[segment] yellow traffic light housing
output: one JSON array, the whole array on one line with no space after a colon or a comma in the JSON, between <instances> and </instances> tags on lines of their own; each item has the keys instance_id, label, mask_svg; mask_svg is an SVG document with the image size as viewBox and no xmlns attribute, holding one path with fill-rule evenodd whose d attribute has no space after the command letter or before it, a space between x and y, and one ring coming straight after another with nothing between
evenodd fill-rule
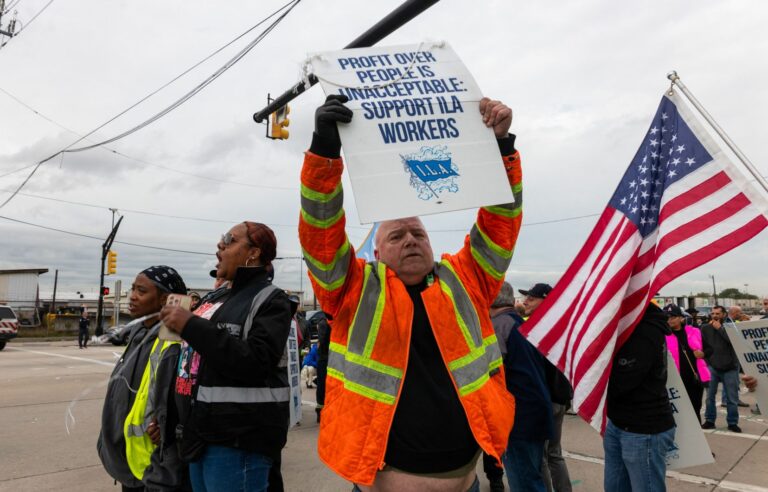
<instances>
[{"instance_id":1,"label":"yellow traffic light housing","mask_svg":"<svg viewBox=\"0 0 768 492\"><path fill-rule=\"evenodd\" d=\"M273 139L288 139L289 135L289 131L286 127L291 123L287 116L290 111L290 107L287 105L280 108L274 113L270 114L270 128L269 137Z\"/></svg>"},{"instance_id":2,"label":"yellow traffic light housing","mask_svg":"<svg viewBox=\"0 0 768 492\"><path fill-rule=\"evenodd\" d=\"M117 253L111 250L107 254L107 274L110 275L115 274L116 272Z\"/></svg>"}]
</instances>

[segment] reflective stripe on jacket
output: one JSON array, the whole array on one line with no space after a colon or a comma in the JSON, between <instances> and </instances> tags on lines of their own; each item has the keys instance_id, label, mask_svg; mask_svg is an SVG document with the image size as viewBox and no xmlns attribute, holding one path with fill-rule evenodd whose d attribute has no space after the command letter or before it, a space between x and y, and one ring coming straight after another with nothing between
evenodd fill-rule
<instances>
[{"instance_id":1,"label":"reflective stripe on jacket","mask_svg":"<svg viewBox=\"0 0 768 492\"><path fill-rule=\"evenodd\" d=\"M390 429L406 370L413 315L413 305L402 281L384 263L356 259L344 230L343 194L340 181L343 165L340 159L328 159L307 152L302 172L300 238L314 289L323 310L333 316L325 403L319 438L319 453L322 460L339 475L353 482L369 485L373 483L377 471L382 468ZM522 218L522 191L519 158L516 154L504 157L516 203L482 208L462 249L456 255L443 255L432 271L435 279L421 294L435 338L477 443L489 454L499 459L505 448L514 419L514 399L506 389L500 352L489 316L489 307L499 290L511 258Z\"/></svg>"},{"instance_id":2,"label":"reflective stripe on jacket","mask_svg":"<svg viewBox=\"0 0 768 492\"><path fill-rule=\"evenodd\" d=\"M129 467L136 478L142 480L145 472L151 461L151 456L157 446L153 444L147 433L148 426L155 416L155 397L154 386L158 367L163 354L171 346L180 342L174 341L162 341L157 337L153 345L132 407L125 420L124 431L126 446L126 456Z\"/></svg>"}]
</instances>

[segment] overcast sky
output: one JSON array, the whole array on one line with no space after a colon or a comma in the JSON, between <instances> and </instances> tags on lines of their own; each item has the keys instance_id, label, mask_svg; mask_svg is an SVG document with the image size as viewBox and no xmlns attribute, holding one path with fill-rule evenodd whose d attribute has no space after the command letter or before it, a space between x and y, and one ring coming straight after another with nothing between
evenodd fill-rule
<instances>
[{"instance_id":1,"label":"overcast sky","mask_svg":"<svg viewBox=\"0 0 768 492\"><path fill-rule=\"evenodd\" d=\"M764 117L768 112L768 37L765 32L768 4L763 1L528 2L443 0L379 44L407 44L446 39L469 68L484 93L507 103L515 110L513 126L524 167L524 224L507 279L518 289L543 281L554 284L582 245L639 146L668 82L665 74L673 68L765 176L768 170ZM312 133L314 109L324 98L319 85L292 103L289 141L265 139L265 127L252 122L252 114L264 105L268 93L279 94L297 81L307 53L341 48L400 4L400 0L374 2L303 0L287 18L240 62L183 106L146 128L105 148L67 155L44 164L19 196L0 211L4 217L103 238L109 233L114 207L125 217L117 240L209 254L172 253L116 243L119 274L106 280L130 284L137 272L154 263L176 266L191 287L209 286L217 238L234 224L245 219L269 223L278 235L278 256L298 257L299 168ZM20 100L0 91L0 176L44 158L87 133L188 68L285 3L281 0L209 2L195 0L133 1L61 0L53 2L27 29L0 50L0 87ZM67 235L0 219L0 268L47 267L51 273L41 276L41 291L51 291L56 268L62 290L97 292L101 241ZM664 289L665 296L712 290L710 274L716 277L718 290L731 286L762 295L768 294L768 233L764 232L744 246L682 277ZM213 73L258 33L258 29L101 131L92 140L111 137L153 115ZM474 210L426 217L435 252L458 250L474 218ZM308 287L298 259L277 261L277 284L286 288ZM369 228L359 223L351 191L344 196L351 242L358 245ZM28 22L48 0L21 0L17 7L19 20ZM0 178L0 202L24 179L27 169ZM587 218L543 224L538 223L582 216Z\"/></svg>"}]
</instances>

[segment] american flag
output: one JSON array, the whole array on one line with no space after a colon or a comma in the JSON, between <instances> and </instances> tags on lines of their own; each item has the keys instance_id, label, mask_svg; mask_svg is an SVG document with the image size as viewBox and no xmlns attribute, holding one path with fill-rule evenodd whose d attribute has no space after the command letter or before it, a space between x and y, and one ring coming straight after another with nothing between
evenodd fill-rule
<instances>
[{"instance_id":1,"label":"american flag","mask_svg":"<svg viewBox=\"0 0 768 492\"><path fill-rule=\"evenodd\" d=\"M548 297L521 328L522 333L567 376L574 388L573 406L580 416L602 433L605 424L606 392L613 356L635 327L653 295L672 280L738 246L762 231L768 224L768 200L755 189L733 165L694 118L677 94L664 96L641 146L585 244Z\"/></svg>"}]
</instances>

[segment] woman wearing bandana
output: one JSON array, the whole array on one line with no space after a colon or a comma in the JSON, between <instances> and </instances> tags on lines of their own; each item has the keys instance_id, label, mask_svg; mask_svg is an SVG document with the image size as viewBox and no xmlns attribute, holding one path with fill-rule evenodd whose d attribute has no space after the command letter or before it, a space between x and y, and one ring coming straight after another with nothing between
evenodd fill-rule
<instances>
[{"instance_id":1,"label":"woman wearing bandana","mask_svg":"<svg viewBox=\"0 0 768 492\"><path fill-rule=\"evenodd\" d=\"M271 283L273 272L271 264L276 254L276 239L271 229L262 223L244 222L233 226L217 243L216 277L227 281L227 287L219 289L202 299L194 313L166 305L161 312L163 323L184 340L175 386L177 405L181 424L178 429L182 459L190 463L190 478L194 491L252 491L275 490L275 483L270 483L270 470L279 466L280 454L287 438L290 392L285 351L293 310L286 293Z\"/></svg>"},{"instance_id":2,"label":"woman wearing bandana","mask_svg":"<svg viewBox=\"0 0 768 492\"><path fill-rule=\"evenodd\" d=\"M171 293L186 294L187 290L182 278L172 267L161 265L148 268L137 275L132 285L129 300L130 315L136 320L144 318L131 329L128 345L117 363L109 381L102 414L102 426L97 446L99 455L106 470L116 481L121 483L123 491L166 491L189 490L187 466L180 460L175 442L177 415L174 405L173 386L180 347L178 342L159 340L158 335L160 325L159 312Z\"/></svg>"}]
</instances>

